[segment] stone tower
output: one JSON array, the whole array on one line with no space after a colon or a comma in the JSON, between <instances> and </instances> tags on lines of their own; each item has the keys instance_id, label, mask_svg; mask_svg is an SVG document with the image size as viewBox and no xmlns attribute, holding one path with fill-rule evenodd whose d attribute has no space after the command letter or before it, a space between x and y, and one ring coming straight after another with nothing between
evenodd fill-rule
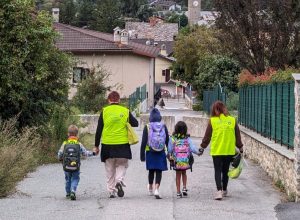
<instances>
[{"instance_id":1,"label":"stone tower","mask_svg":"<svg viewBox=\"0 0 300 220\"><path fill-rule=\"evenodd\" d=\"M190 25L197 24L197 23L200 19L201 5L201 0L188 0L188 20Z\"/></svg>"}]
</instances>

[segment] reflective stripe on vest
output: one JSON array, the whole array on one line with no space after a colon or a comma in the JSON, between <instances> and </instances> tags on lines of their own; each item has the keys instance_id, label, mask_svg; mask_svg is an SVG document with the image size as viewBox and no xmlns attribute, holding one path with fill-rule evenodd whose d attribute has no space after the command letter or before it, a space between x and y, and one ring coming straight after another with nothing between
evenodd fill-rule
<instances>
[{"instance_id":1,"label":"reflective stripe on vest","mask_svg":"<svg viewBox=\"0 0 300 220\"><path fill-rule=\"evenodd\" d=\"M210 153L212 156L223 155L234 155L235 153L235 146L236 142L235 133L235 122L236 124L235 118L230 116L226 116L222 114L218 117L211 117L212 132L211 143L211 149Z\"/></svg>"},{"instance_id":2,"label":"reflective stripe on vest","mask_svg":"<svg viewBox=\"0 0 300 220\"><path fill-rule=\"evenodd\" d=\"M102 143L105 144L117 145L118 144L124 144L128 143L128 136L126 124L128 120L129 114L129 110L126 108L122 106L118 105L112 105L105 107L103 110L103 119L104 125L102 135Z\"/></svg>"}]
</instances>

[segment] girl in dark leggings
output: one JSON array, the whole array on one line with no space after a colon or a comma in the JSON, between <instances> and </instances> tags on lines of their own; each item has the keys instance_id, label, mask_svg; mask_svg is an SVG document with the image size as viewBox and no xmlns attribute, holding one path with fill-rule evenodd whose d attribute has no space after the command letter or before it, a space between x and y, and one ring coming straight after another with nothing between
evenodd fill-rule
<instances>
[{"instance_id":1,"label":"girl in dark leggings","mask_svg":"<svg viewBox=\"0 0 300 220\"><path fill-rule=\"evenodd\" d=\"M161 182L162 176L162 170L155 169L151 169L149 170L148 179L149 185L153 185L154 179L155 177L155 184L158 188Z\"/></svg>"},{"instance_id":2,"label":"girl in dark leggings","mask_svg":"<svg viewBox=\"0 0 300 220\"><path fill-rule=\"evenodd\" d=\"M222 102L218 101L213 104L211 116L210 120L206 129L206 131L199 150L200 153L203 153L204 148L206 148L211 141L211 148L210 153L213 159L215 174L215 180L217 188L217 191L215 195L215 200L220 200L227 195L228 177L228 173L231 160L233 156L236 152L235 147L239 148L241 154L243 151L240 132L238 125L234 117L230 116L225 105Z\"/></svg>"},{"instance_id":3,"label":"girl in dark leggings","mask_svg":"<svg viewBox=\"0 0 300 220\"><path fill-rule=\"evenodd\" d=\"M148 177L148 191L149 195L153 196L154 195L156 199L161 199L160 192L159 194L159 189L162 177L162 171L168 170L167 165L165 147L168 143L169 139L168 131L165 125L161 123L161 116L159 111L155 107L150 113L149 119L150 123L144 127L142 141L141 146L140 157L141 161L146 161L146 168L149 172ZM150 138L152 141L154 137L148 134L150 134L153 132L148 129L161 128L156 131L162 134L158 136L163 137L162 141L162 150L156 152L153 148L149 147ZM153 183L155 178L155 184Z\"/></svg>"}]
</instances>

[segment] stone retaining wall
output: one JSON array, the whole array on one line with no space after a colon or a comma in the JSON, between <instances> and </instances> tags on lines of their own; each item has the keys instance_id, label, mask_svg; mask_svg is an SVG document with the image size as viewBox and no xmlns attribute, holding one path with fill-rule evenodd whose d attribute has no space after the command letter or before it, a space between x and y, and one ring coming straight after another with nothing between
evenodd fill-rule
<instances>
[{"instance_id":1,"label":"stone retaining wall","mask_svg":"<svg viewBox=\"0 0 300 220\"><path fill-rule=\"evenodd\" d=\"M162 120L167 127L168 131L170 132L168 133L172 133L173 130L175 125L175 117L173 116L166 116L162 115ZM149 114L143 114L141 115L140 116L140 127L143 129L145 125L149 123Z\"/></svg>"},{"instance_id":2,"label":"stone retaining wall","mask_svg":"<svg viewBox=\"0 0 300 220\"><path fill-rule=\"evenodd\" d=\"M204 136L208 121L208 118L204 117L190 117L184 116L183 119L184 122L186 122L188 129L188 133L193 137L198 137L203 138Z\"/></svg>"},{"instance_id":3,"label":"stone retaining wall","mask_svg":"<svg viewBox=\"0 0 300 220\"><path fill-rule=\"evenodd\" d=\"M244 145L245 156L250 159L258 163L268 174L273 180L275 184L279 187L284 189L290 199L295 199L296 194L297 190L296 178L294 166L295 155L294 155L293 151L287 149L287 147L277 144L270 140L250 130L240 126L242 138L242 141Z\"/></svg>"}]
</instances>

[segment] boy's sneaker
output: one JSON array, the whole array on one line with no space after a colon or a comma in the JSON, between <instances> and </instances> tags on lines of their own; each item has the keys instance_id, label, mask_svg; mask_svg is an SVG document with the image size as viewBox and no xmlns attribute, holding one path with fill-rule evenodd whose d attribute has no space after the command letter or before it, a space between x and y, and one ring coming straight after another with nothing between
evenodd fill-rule
<instances>
[{"instance_id":1,"label":"boy's sneaker","mask_svg":"<svg viewBox=\"0 0 300 220\"><path fill-rule=\"evenodd\" d=\"M181 192L177 193L177 199L183 198L181 197L183 196Z\"/></svg>"},{"instance_id":2,"label":"boy's sneaker","mask_svg":"<svg viewBox=\"0 0 300 220\"><path fill-rule=\"evenodd\" d=\"M124 192L122 186L120 182L119 181L116 185L117 193L118 197L123 197L124 196Z\"/></svg>"},{"instance_id":3,"label":"boy's sneaker","mask_svg":"<svg viewBox=\"0 0 300 220\"><path fill-rule=\"evenodd\" d=\"M186 188L183 188L182 191L182 195L184 196L188 196L187 190L188 191Z\"/></svg>"},{"instance_id":4,"label":"boy's sneaker","mask_svg":"<svg viewBox=\"0 0 300 220\"><path fill-rule=\"evenodd\" d=\"M159 190L157 189L155 189L154 195L156 199L161 199L160 195L159 194Z\"/></svg>"},{"instance_id":5,"label":"boy's sneaker","mask_svg":"<svg viewBox=\"0 0 300 220\"><path fill-rule=\"evenodd\" d=\"M67 193L66 196L67 199L70 199L70 193Z\"/></svg>"},{"instance_id":6,"label":"boy's sneaker","mask_svg":"<svg viewBox=\"0 0 300 220\"><path fill-rule=\"evenodd\" d=\"M109 192L109 198L116 198L115 192Z\"/></svg>"},{"instance_id":7,"label":"boy's sneaker","mask_svg":"<svg viewBox=\"0 0 300 220\"><path fill-rule=\"evenodd\" d=\"M223 197L227 197L228 191L227 190L223 190L222 193Z\"/></svg>"},{"instance_id":8,"label":"boy's sneaker","mask_svg":"<svg viewBox=\"0 0 300 220\"><path fill-rule=\"evenodd\" d=\"M222 190L220 190L216 192L215 195L215 200L222 200L223 197Z\"/></svg>"},{"instance_id":9,"label":"boy's sneaker","mask_svg":"<svg viewBox=\"0 0 300 220\"><path fill-rule=\"evenodd\" d=\"M76 196L75 192L71 192L70 195L70 199L72 200L76 200Z\"/></svg>"}]
</instances>

